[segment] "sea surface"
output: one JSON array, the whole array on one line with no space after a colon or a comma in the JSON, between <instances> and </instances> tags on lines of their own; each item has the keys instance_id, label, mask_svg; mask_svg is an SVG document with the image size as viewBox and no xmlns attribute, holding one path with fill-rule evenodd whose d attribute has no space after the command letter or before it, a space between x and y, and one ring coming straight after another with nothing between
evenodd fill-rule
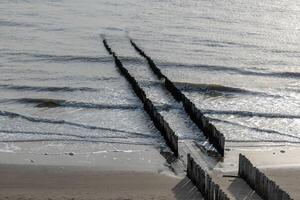
<instances>
[{"instance_id":1,"label":"sea surface","mask_svg":"<svg viewBox=\"0 0 300 200\"><path fill-rule=\"evenodd\" d=\"M300 142L300 2L289 0L208 0L79 0L0 0L0 141L1 151L13 151L19 143L27 142L83 145L120 144L146 145L159 146L164 145L162 138L143 109L142 104L132 91L129 85L116 69L112 60L103 47L101 36L106 37L114 50L124 62L124 66L133 69L135 76L140 77L157 104L172 116L178 116L170 121L174 125L180 125L180 115L175 114L177 109L172 102L164 101L163 95L159 91L159 81L154 77L145 78L146 63L133 49L129 43L129 38L133 39L156 63L162 70L212 121L225 136L228 143L228 148L245 147L249 146L257 148L279 146L298 146ZM178 127L178 133L182 139L197 139L199 135Z\"/></svg>"}]
</instances>

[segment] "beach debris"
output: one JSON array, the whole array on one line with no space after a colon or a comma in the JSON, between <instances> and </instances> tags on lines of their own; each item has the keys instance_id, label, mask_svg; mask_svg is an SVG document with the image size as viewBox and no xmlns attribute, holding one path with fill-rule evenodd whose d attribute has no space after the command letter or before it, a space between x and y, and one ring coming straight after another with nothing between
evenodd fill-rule
<instances>
[{"instance_id":1,"label":"beach debris","mask_svg":"<svg viewBox=\"0 0 300 200\"><path fill-rule=\"evenodd\" d=\"M76 154L72 152L68 152L70 153L65 153L65 155L67 155L74 156Z\"/></svg>"},{"instance_id":2,"label":"beach debris","mask_svg":"<svg viewBox=\"0 0 300 200\"><path fill-rule=\"evenodd\" d=\"M280 150L281 153L285 153L285 151L284 150Z\"/></svg>"}]
</instances>

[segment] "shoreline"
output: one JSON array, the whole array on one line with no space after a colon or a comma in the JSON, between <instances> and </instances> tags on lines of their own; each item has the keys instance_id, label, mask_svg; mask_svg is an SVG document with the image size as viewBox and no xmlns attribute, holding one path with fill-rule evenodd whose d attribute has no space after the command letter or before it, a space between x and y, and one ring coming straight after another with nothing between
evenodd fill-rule
<instances>
[{"instance_id":1,"label":"shoreline","mask_svg":"<svg viewBox=\"0 0 300 200\"><path fill-rule=\"evenodd\" d=\"M159 148L153 146L120 144L106 144L91 146L87 146L83 144L69 144L61 146L57 146L52 143L19 143L14 146L16 150L9 152L0 152L0 199L21 200L75 200L79 199L104 200L142 200L163 199L168 200L179 199L175 196L184 196L185 189L176 190L181 184L183 180L188 183L183 176L178 176L173 173L162 154ZM193 193L197 199L200 194L196 189ZM183 185L190 188L194 187L191 183Z\"/></svg>"},{"instance_id":2,"label":"shoreline","mask_svg":"<svg viewBox=\"0 0 300 200\"><path fill-rule=\"evenodd\" d=\"M175 174L158 148L150 146L134 145L104 145L95 147L90 147L66 145L61 149L46 144L26 143L18 145L19 149L14 152L0 152L0 199L24 200L47 199L112 199L117 200L132 199L150 199L176 199L183 200L192 190L192 195L188 199L201 198L201 194L186 177L185 173ZM254 200L261 200L244 181L237 177L238 157L239 153L246 155L251 161L256 166L296 199L300 198L300 195L296 186L300 184L298 180L300 176L300 157L299 159L300 148L290 147L264 148L259 150L254 148L233 149L226 151L224 160L218 162L212 158L203 157L203 163L215 174L213 178L231 198L236 199L248 198Z\"/></svg>"},{"instance_id":3,"label":"shoreline","mask_svg":"<svg viewBox=\"0 0 300 200\"><path fill-rule=\"evenodd\" d=\"M22 165L45 166L73 166L91 168L95 168L103 170L141 171L156 172L171 172L165 158L164 158L160 149L156 147L147 145L110 144L92 145L87 145L78 143L72 144L63 144L46 142L48 143L40 143L29 142L25 143L19 143L14 146L15 150L8 152L0 152L0 164Z\"/></svg>"}]
</instances>

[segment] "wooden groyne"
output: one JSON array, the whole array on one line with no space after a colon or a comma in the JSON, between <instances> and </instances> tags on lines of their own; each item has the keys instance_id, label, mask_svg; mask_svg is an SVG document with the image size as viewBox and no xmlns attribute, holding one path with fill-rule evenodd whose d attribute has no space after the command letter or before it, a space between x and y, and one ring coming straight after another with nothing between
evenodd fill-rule
<instances>
[{"instance_id":1,"label":"wooden groyne","mask_svg":"<svg viewBox=\"0 0 300 200\"><path fill-rule=\"evenodd\" d=\"M194 103L189 100L175 85L168 77L166 77L156 65L152 59L148 56L131 40L130 41L132 45L139 54L147 60L149 66L157 77L160 79L164 79L164 84L167 89L177 101L182 102L183 105L186 112L194 123L195 123L209 141L215 148L221 156L224 156L225 142L225 138L223 134L217 130L215 126L211 123L207 117L205 117L203 113L196 107Z\"/></svg>"},{"instance_id":2,"label":"wooden groyne","mask_svg":"<svg viewBox=\"0 0 300 200\"><path fill-rule=\"evenodd\" d=\"M163 116L159 113L154 105L151 100L147 98L145 91L141 88L136 80L128 71L123 65L122 63L117 56L115 52L112 51L112 50L105 39L103 39L103 44L109 54L113 56L116 67L118 68L122 76L124 76L131 86L136 95L137 95L142 102L144 106L144 109L148 114L156 127L160 132L164 138L167 144L177 158L179 156L178 149L178 137L175 133L170 127L168 123L164 120Z\"/></svg>"},{"instance_id":3,"label":"wooden groyne","mask_svg":"<svg viewBox=\"0 0 300 200\"><path fill-rule=\"evenodd\" d=\"M239 167L238 172L239 176L245 180L251 188L255 190L257 194L261 196L264 200L292 200L292 199L288 193L284 191L273 181L268 178L265 174L255 167L253 165L244 155L240 154L239 155Z\"/></svg>"},{"instance_id":4,"label":"wooden groyne","mask_svg":"<svg viewBox=\"0 0 300 200\"><path fill-rule=\"evenodd\" d=\"M191 156L192 155L188 154L187 159L187 176L193 183L198 189L206 200L230 200L227 196L222 190L218 184L214 183L212 179L208 173L199 166Z\"/></svg>"}]
</instances>

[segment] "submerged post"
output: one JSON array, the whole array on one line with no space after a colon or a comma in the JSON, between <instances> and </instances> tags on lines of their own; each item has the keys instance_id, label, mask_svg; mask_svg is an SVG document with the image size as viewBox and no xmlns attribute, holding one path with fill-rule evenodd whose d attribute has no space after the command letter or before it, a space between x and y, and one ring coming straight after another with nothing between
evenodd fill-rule
<instances>
[{"instance_id":1,"label":"submerged post","mask_svg":"<svg viewBox=\"0 0 300 200\"><path fill-rule=\"evenodd\" d=\"M108 53L113 56L115 63L116 67L118 68L120 72L130 84L132 88L136 95L137 95L144 105L144 109L150 117L156 127L164 138L168 146L172 151L173 152L175 157L179 158L178 143L178 137L161 115L157 110L151 100L147 98L145 91L141 88L136 80L128 71L123 65L121 61L119 59L115 52L112 51L112 50L105 39L103 37L103 44Z\"/></svg>"},{"instance_id":2,"label":"submerged post","mask_svg":"<svg viewBox=\"0 0 300 200\"><path fill-rule=\"evenodd\" d=\"M154 73L160 79L164 79L164 84L166 88L172 95L177 101L181 101L183 105L186 112L190 118L198 127L201 130L205 136L214 147L221 156L224 156L225 142L225 138L223 134L217 130L215 126L211 123L209 121L197 107L182 93L168 77L164 75L154 62L151 57L147 56L131 39L130 42L136 51L143 57L147 60L148 64L148 65Z\"/></svg>"}]
</instances>

